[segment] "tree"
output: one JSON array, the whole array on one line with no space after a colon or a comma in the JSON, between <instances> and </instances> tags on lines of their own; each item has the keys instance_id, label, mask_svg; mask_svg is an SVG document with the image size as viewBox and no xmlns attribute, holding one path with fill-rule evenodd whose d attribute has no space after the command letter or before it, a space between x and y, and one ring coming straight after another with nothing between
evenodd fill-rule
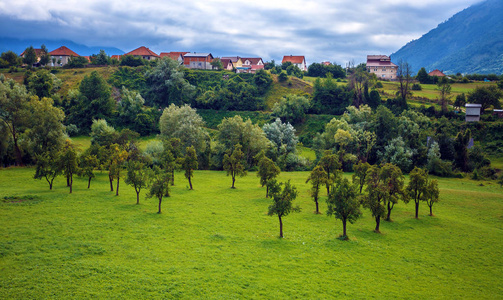
<instances>
[{"instance_id":1,"label":"tree","mask_svg":"<svg viewBox=\"0 0 503 300\"><path fill-rule=\"evenodd\" d=\"M344 113L345 109L350 106L353 98L353 92L348 87L342 86L338 86L331 74L327 74L326 80L317 78L314 83L314 91L312 101L312 110L317 113L340 115Z\"/></svg>"},{"instance_id":2,"label":"tree","mask_svg":"<svg viewBox=\"0 0 503 300\"><path fill-rule=\"evenodd\" d=\"M433 216L432 209L433 204L439 202L439 194L438 181L436 180L432 180L428 182L426 190L424 197L428 206L429 206L430 210L430 216Z\"/></svg>"},{"instance_id":3,"label":"tree","mask_svg":"<svg viewBox=\"0 0 503 300\"><path fill-rule=\"evenodd\" d=\"M410 93L410 85L412 81L412 69L410 65L406 62L402 60L401 59L398 63L398 67L396 76L399 82L397 95L401 98L402 101L406 102L407 97Z\"/></svg>"},{"instance_id":4,"label":"tree","mask_svg":"<svg viewBox=\"0 0 503 300\"><path fill-rule=\"evenodd\" d=\"M349 80L350 78L350 88L354 90L354 100L353 105L358 108L359 106L365 102L365 87L367 87L367 92L368 90L368 84L371 78L370 73L365 70L357 70L357 71L350 75Z\"/></svg>"},{"instance_id":5,"label":"tree","mask_svg":"<svg viewBox=\"0 0 503 300\"><path fill-rule=\"evenodd\" d=\"M227 172L227 176L231 175L232 179L232 184L231 188L235 188L235 182L236 176L242 177L247 175L246 171L243 164L244 154L241 150L241 144L236 144L231 154L230 148L224 156L223 163L223 167Z\"/></svg>"},{"instance_id":6,"label":"tree","mask_svg":"<svg viewBox=\"0 0 503 300\"><path fill-rule=\"evenodd\" d=\"M26 79L28 91L33 94L38 96L40 98L47 97L51 97L53 93L54 81L55 76L47 70L39 70L36 72L32 72Z\"/></svg>"},{"instance_id":7,"label":"tree","mask_svg":"<svg viewBox=\"0 0 503 300\"><path fill-rule=\"evenodd\" d=\"M161 135L167 138L176 138L180 139L181 145L184 148L194 146L197 153L202 153L206 148L206 140L208 139L208 135L204 128L204 120L197 114L196 109L191 108L189 105L177 106L172 103L169 107L165 108L160 118L159 124L161 133Z\"/></svg>"},{"instance_id":8,"label":"tree","mask_svg":"<svg viewBox=\"0 0 503 300\"><path fill-rule=\"evenodd\" d=\"M34 46L29 46L31 47L26 48L24 52L23 63L27 65L28 67L32 67L37 61L37 56L34 48L32 47Z\"/></svg>"},{"instance_id":9,"label":"tree","mask_svg":"<svg viewBox=\"0 0 503 300\"><path fill-rule=\"evenodd\" d=\"M120 176L123 165L126 160L128 156L128 152L122 147L121 147L117 144L112 144L110 147L110 158L109 173L112 177L117 179L116 190L116 196L118 196L119 192Z\"/></svg>"},{"instance_id":10,"label":"tree","mask_svg":"<svg viewBox=\"0 0 503 300\"><path fill-rule=\"evenodd\" d=\"M280 173L281 172L279 167L269 158L264 155L263 155L261 159L259 161L258 166L257 177L259 177L261 186L264 187L267 183L268 181L273 179L277 177ZM267 186L266 191L266 198L268 198L269 194L269 186Z\"/></svg>"},{"instance_id":11,"label":"tree","mask_svg":"<svg viewBox=\"0 0 503 300\"><path fill-rule=\"evenodd\" d=\"M191 179L193 176L193 171L198 168L198 162L196 152L193 146L186 148L186 152L181 164L182 168L185 172L185 176L188 180L189 182L190 190L194 189L193 188L192 184Z\"/></svg>"},{"instance_id":12,"label":"tree","mask_svg":"<svg viewBox=\"0 0 503 300\"><path fill-rule=\"evenodd\" d=\"M362 191L364 185L366 181L366 178L367 172L371 165L367 162L359 161L357 164L353 165L353 167L354 173L352 177L353 183L358 183L359 187L359 191L361 195Z\"/></svg>"},{"instance_id":13,"label":"tree","mask_svg":"<svg viewBox=\"0 0 503 300\"><path fill-rule=\"evenodd\" d=\"M442 112L446 113L447 111L448 102L450 98L449 96L451 92L451 84L450 86L449 81L446 77L442 77L438 80L437 85L437 89L440 93L440 97L439 101L441 106Z\"/></svg>"},{"instance_id":14,"label":"tree","mask_svg":"<svg viewBox=\"0 0 503 300\"><path fill-rule=\"evenodd\" d=\"M281 71L279 75L278 76L278 81L281 82L286 82L284 81L288 80L288 76L286 72L285 71Z\"/></svg>"},{"instance_id":15,"label":"tree","mask_svg":"<svg viewBox=\"0 0 503 300\"><path fill-rule=\"evenodd\" d=\"M148 99L152 102L148 104L165 107L171 104L180 105L188 103L192 100L195 94L196 90L184 77L184 73L180 68L178 61L166 58L158 61L156 66L145 73L145 78L149 87L147 100Z\"/></svg>"},{"instance_id":16,"label":"tree","mask_svg":"<svg viewBox=\"0 0 503 300\"><path fill-rule=\"evenodd\" d=\"M258 89L260 94L264 94L268 89L273 81L271 75L267 72L263 70L258 70L255 74L253 78L253 81L255 85L256 85Z\"/></svg>"},{"instance_id":17,"label":"tree","mask_svg":"<svg viewBox=\"0 0 503 300\"><path fill-rule=\"evenodd\" d=\"M41 46L41 56L39 62L41 65L46 66L50 61L50 59L51 57L47 48L43 43Z\"/></svg>"},{"instance_id":18,"label":"tree","mask_svg":"<svg viewBox=\"0 0 503 300\"><path fill-rule=\"evenodd\" d=\"M401 135L399 137L391 140L387 146L385 146L384 151L378 153L382 163L391 163L397 166L405 171L409 171L412 165L412 159L414 152L408 145L406 145Z\"/></svg>"},{"instance_id":19,"label":"tree","mask_svg":"<svg viewBox=\"0 0 503 300\"><path fill-rule=\"evenodd\" d=\"M164 169L171 174L171 185L174 186L174 173L176 169L179 169L181 160L183 160L181 148L181 144L180 139L176 138L171 138L169 139L164 139L162 144L163 148L162 153L160 156L160 163L163 169Z\"/></svg>"},{"instance_id":20,"label":"tree","mask_svg":"<svg viewBox=\"0 0 503 300\"><path fill-rule=\"evenodd\" d=\"M348 220L352 224L359 218L360 218L362 214L360 210L360 203L358 200L358 195L357 186L352 184L345 178L338 181L338 184L332 188L332 193L328 196L327 203L327 216L333 216L337 219L340 219L343 224L343 231L342 238L348 240L346 226Z\"/></svg>"},{"instance_id":21,"label":"tree","mask_svg":"<svg viewBox=\"0 0 503 300\"><path fill-rule=\"evenodd\" d=\"M67 184L70 189L70 193L72 193L73 181L73 175L78 173L78 160L76 151L74 147L68 139L63 147L63 148L59 157L60 167L63 173L67 179Z\"/></svg>"},{"instance_id":22,"label":"tree","mask_svg":"<svg viewBox=\"0 0 503 300\"><path fill-rule=\"evenodd\" d=\"M109 65L110 63L110 57L106 54L105 50L101 49L99 53L99 54L91 56L91 63L95 65Z\"/></svg>"},{"instance_id":23,"label":"tree","mask_svg":"<svg viewBox=\"0 0 503 300\"><path fill-rule=\"evenodd\" d=\"M122 86L121 92L120 99L117 104L117 110L119 114L119 119L121 123L125 126L134 130L135 129L135 121L138 115L138 114L142 113L142 108L145 102L142 96L138 92L134 91L129 91L126 87Z\"/></svg>"},{"instance_id":24,"label":"tree","mask_svg":"<svg viewBox=\"0 0 503 300\"><path fill-rule=\"evenodd\" d=\"M409 173L409 183L406 189L409 194L410 198L414 200L415 204L415 218L418 219L419 205L420 201L425 201L425 193L427 193L428 173L426 169L423 169L416 167Z\"/></svg>"},{"instance_id":25,"label":"tree","mask_svg":"<svg viewBox=\"0 0 503 300\"><path fill-rule=\"evenodd\" d=\"M331 194L330 193L330 187L341 174L340 173L341 164L337 155L331 153L331 151L327 150L322 157L319 162L318 165L322 166L325 171L326 171L327 175L325 183L327 191L327 195Z\"/></svg>"},{"instance_id":26,"label":"tree","mask_svg":"<svg viewBox=\"0 0 503 300\"><path fill-rule=\"evenodd\" d=\"M463 93L456 96L456 99L454 103L454 107L458 109L459 110L461 110L461 107L464 107L466 103L466 95Z\"/></svg>"},{"instance_id":27,"label":"tree","mask_svg":"<svg viewBox=\"0 0 503 300\"><path fill-rule=\"evenodd\" d=\"M363 198L362 202L364 207L370 209L372 215L375 219L376 223L375 232L380 234L380 219L385 217L386 208L384 200L386 196L386 188L381 178L380 174L380 170L378 166L373 165L368 169L366 177L367 193Z\"/></svg>"},{"instance_id":28,"label":"tree","mask_svg":"<svg viewBox=\"0 0 503 300\"><path fill-rule=\"evenodd\" d=\"M416 76L416 79L422 84L428 84L432 82L432 80L431 78L426 71L424 67L422 67L418 72Z\"/></svg>"},{"instance_id":29,"label":"tree","mask_svg":"<svg viewBox=\"0 0 503 300\"><path fill-rule=\"evenodd\" d=\"M170 174L164 171L158 167L154 165L153 173L149 190L149 193L147 194L147 198L151 198L155 196L159 200L158 209L158 214L161 214L161 207L162 199L165 195L169 197L169 193L170 179L171 178Z\"/></svg>"},{"instance_id":30,"label":"tree","mask_svg":"<svg viewBox=\"0 0 503 300\"><path fill-rule=\"evenodd\" d=\"M387 210L386 221L391 221L391 212L395 204L397 204L400 199L406 203L408 202L408 198L405 189L405 179L400 168L393 164L389 163L383 165L380 169L380 173L381 179L385 187L385 192L386 194L384 198L385 205L387 206Z\"/></svg>"},{"instance_id":31,"label":"tree","mask_svg":"<svg viewBox=\"0 0 503 300\"><path fill-rule=\"evenodd\" d=\"M88 190L90 187L91 179L95 177L94 170L96 167L97 169L99 165L99 161L97 156L92 154L90 150L86 150L79 158L79 171L78 175L84 177L88 178Z\"/></svg>"},{"instance_id":32,"label":"tree","mask_svg":"<svg viewBox=\"0 0 503 300\"><path fill-rule=\"evenodd\" d=\"M459 169L464 172L469 172L470 170L469 166L468 151L468 145L471 139L471 133L470 129L467 129L463 132L458 132L454 142L454 161L455 167Z\"/></svg>"},{"instance_id":33,"label":"tree","mask_svg":"<svg viewBox=\"0 0 503 300\"><path fill-rule=\"evenodd\" d=\"M321 165L317 165L311 172L309 176L306 181L307 184L310 180L312 185L310 191L311 196L316 205L316 209L315 213L319 215L319 204L318 202L321 185L326 184L327 178L327 174Z\"/></svg>"},{"instance_id":34,"label":"tree","mask_svg":"<svg viewBox=\"0 0 503 300\"><path fill-rule=\"evenodd\" d=\"M503 97L503 91L498 89L496 86L493 85L489 86L477 86L475 89L468 93L467 102L470 103L476 103L482 105L481 110L482 113L488 108L492 106L497 109L501 108L501 103L499 99Z\"/></svg>"},{"instance_id":35,"label":"tree","mask_svg":"<svg viewBox=\"0 0 503 300\"><path fill-rule=\"evenodd\" d=\"M219 59L221 58L215 58L210 62L212 63L210 63L213 69L216 70L222 70L224 68L221 60Z\"/></svg>"},{"instance_id":36,"label":"tree","mask_svg":"<svg viewBox=\"0 0 503 300\"><path fill-rule=\"evenodd\" d=\"M45 178L49 185L50 190L52 190L54 179L62 172L58 159L58 152L53 150L54 151L47 151L42 153L35 156L36 163L36 167L34 177L34 179L40 179Z\"/></svg>"},{"instance_id":37,"label":"tree","mask_svg":"<svg viewBox=\"0 0 503 300\"><path fill-rule=\"evenodd\" d=\"M8 50L10 51L3 52L0 57L0 59L6 62L6 67L10 66L14 66L15 67L20 65L22 60L15 52Z\"/></svg>"},{"instance_id":38,"label":"tree","mask_svg":"<svg viewBox=\"0 0 503 300\"><path fill-rule=\"evenodd\" d=\"M297 192L296 187L290 184L290 180L284 184L283 191L281 187L284 183L279 183L274 179L268 182L267 184L269 188L270 194L273 200L273 204L269 205L268 216L276 215L278 216L280 227L280 238L283 238L283 227L282 218L286 216L291 212L300 212L300 207L293 207L292 202L297 196Z\"/></svg>"},{"instance_id":39,"label":"tree","mask_svg":"<svg viewBox=\"0 0 503 300\"><path fill-rule=\"evenodd\" d=\"M284 122L288 122L294 124L300 123L304 118L310 106L310 101L305 97L292 94L287 94L280 99L279 102L275 103L273 107L273 114L278 117L282 119Z\"/></svg>"},{"instance_id":40,"label":"tree","mask_svg":"<svg viewBox=\"0 0 503 300\"><path fill-rule=\"evenodd\" d=\"M18 84L11 79L7 79L2 75L0 75L0 120L4 123L11 135L13 142L16 160L16 164L19 166L23 165L21 149L19 145L19 136L27 126L29 121L31 118L28 106L29 95L28 95L24 86Z\"/></svg>"},{"instance_id":41,"label":"tree","mask_svg":"<svg viewBox=\"0 0 503 300\"><path fill-rule=\"evenodd\" d=\"M263 125L263 131L268 140L272 143L274 149L277 155L280 155L283 148L285 156L286 154L295 152L298 139L295 135L295 128L289 123L284 123L277 117L274 123Z\"/></svg>"},{"instance_id":42,"label":"tree","mask_svg":"<svg viewBox=\"0 0 503 300\"><path fill-rule=\"evenodd\" d=\"M147 187L150 179L151 173L142 161L138 159L134 159L127 161L126 165L127 175L125 181L126 184L134 187L137 196L137 200L136 204L139 205L139 195L142 189Z\"/></svg>"}]
</instances>

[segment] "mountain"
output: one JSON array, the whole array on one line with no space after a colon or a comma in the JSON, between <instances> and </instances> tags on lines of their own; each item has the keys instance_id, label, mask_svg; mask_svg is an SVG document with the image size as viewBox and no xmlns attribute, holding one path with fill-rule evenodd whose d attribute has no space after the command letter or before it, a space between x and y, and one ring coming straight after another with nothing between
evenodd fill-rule
<instances>
[{"instance_id":1,"label":"mountain","mask_svg":"<svg viewBox=\"0 0 503 300\"><path fill-rule=\"evenodd\" d=\"M73 42L68 40L37 40L35 39L25 40L10 38L0 37L0 53L6 51L11 50L20 55L25 49L31 45L35 48L40 48L41 44L45 44L48 50L51 51L60 47L65 46L82 56L87 56L93 54L98 54L102 48L109 55L121 55L125 52L117 48L111 47L91 47Z\"/></svg>"},{"instance_id":2,"label":"mountain","mask_svg":"<svg viewBox=\"0 0 503 300\"><path fill-rule=\"evenodd\" d=\"M470 7L456 14L448 20L418 39L410 42L390 56L395 63L401 60L408 62L416 73L423 66L428 72L437 69L442 70L447 74L463 73L468 74L487 74L492 73L503 74L503 0L487 0Z\"/></svg>"}]
</instances>

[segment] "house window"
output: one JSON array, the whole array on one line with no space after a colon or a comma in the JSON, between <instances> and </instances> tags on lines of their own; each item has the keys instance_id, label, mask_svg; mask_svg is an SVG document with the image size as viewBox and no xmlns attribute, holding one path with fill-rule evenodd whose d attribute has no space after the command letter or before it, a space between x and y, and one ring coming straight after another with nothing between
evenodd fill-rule
<instances>
[{"instance_id":1,"label":"house window","mask_svg":"<svg viewBox=\"0 0 503 300\"><path fill-rule=\"evenodd\" d=\"M383 74L382 76L384 79L385 75L385 74Z\"/></svg>"}]
</instances>

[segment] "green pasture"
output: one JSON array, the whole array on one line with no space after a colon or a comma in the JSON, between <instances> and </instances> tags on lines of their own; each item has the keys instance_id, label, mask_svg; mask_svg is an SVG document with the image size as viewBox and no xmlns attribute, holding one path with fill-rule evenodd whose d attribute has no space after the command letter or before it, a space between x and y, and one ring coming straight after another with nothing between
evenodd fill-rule
<instances>
[{"instance_id":1,"label":"green pasture","mask_svg":"<svg viewBox=\"0 0 503 300\"><path fill-rule=\"evenodd\" d=\"M291 180L300 193L295 203L303 209L284 218L285 239L279 239L278 218L266 215L270 203L254 172L236 180L236 189L230 189L231 179L222 171L196 171L193 181L195 190L188 190L186 181L179 172L169 198L163 199L162 214L157 214L157 199L146 199L142 191L140 205L135 205L135 190L121 182L119 197L109 190L106 173L99 173L88 191L84 178L75 178L73 193L69 195L64 178L57 177L53 191L49 190L46 182L32 179L34 170L30 168L0 169L0 299L74 299L78 298L119 299L129 298L238 299L260 298L271 299L327 299L334 298L355 299L384 298L433 299L498 299L503 297L503 189L494 183L459 179L439 179L441 201L434 208L435 217L428 216L427 206L422 202L419 219L415 220L413 204L398 203L392 214L393 222L381 222L382 235L372 232L375 224L368 211L354 224L348 224L349 242L337 239L342 230L341 222L323 214L316 215L305 182L308 172L281 173L279 181ZM321 202L321 211L327 210L324 197Z\"/></svg>"}]
</instances>

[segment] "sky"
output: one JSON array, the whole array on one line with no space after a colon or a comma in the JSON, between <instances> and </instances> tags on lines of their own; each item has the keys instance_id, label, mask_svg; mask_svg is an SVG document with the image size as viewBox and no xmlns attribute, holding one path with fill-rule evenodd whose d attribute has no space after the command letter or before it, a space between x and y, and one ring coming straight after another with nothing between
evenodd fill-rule
<instances>
[{"instance_id":1,"label":"sky","mask_svg":"<svg viewBox=\"0 0 503 300\"><path fill-rule=\"evenodd\" d=\"M390 55L412 40L417 39L458 12L482 0L320 0L316 1L282 0L234 0L230 1L216 0L151 0L147 1L129 0L0 0L0 37L56 40L65 39L89 46L115 47L127 52L144 45L157 53L174 51L209 52L216 57L226 56L261 57L266 61L273 59L278 63L284 55L304 55L308 63L328 61L343 65L350 61L357 63L366 61L366 54L381 54Z\"/></svg>"}]
</instances>

